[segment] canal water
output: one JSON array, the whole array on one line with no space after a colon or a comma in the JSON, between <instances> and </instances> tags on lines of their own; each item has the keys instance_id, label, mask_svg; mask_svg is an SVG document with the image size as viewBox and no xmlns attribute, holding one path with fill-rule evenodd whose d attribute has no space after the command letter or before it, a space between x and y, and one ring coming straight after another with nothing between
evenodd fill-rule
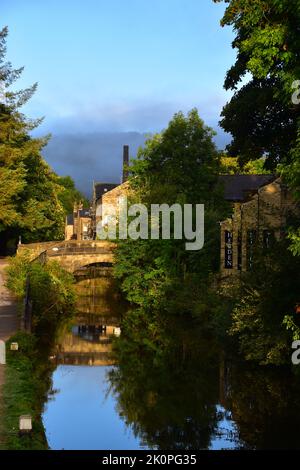
<instances>
[{"instance_id":1,"label":"canal water","mask_svg":"<svg viewBox=\"0 0 300 470\"><path fill-rule=\"evenodd\" d=\"M139 449L242 449L299 448L298 433L300 422L300 380L276 369L256 369L229 359L218 348L214 341L194 324L186 325L180 320L173 322L175 326L161 327L155 336L162 336L161 349L155 350L150 337L153 332L142 328L132 328L125 339L120 326L128 307L121 301L109 277L78 282L78 313L70 325L59 333L51 359L54 363L52 386L43 414L43 420L49 447L56 450Z\"/></svg>"}]
</instances>

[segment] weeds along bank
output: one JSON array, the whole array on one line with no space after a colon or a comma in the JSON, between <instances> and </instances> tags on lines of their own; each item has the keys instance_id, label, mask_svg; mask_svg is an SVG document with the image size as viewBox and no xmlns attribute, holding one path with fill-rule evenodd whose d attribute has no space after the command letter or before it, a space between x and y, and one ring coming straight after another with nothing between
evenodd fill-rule
<instances>
[{"instance_id":1,"label":"weeds along bank","mask_svg":"<svg viewBox=\"0 0 300 470\"><path fill-rule=\"evenodd\" d=\"M8 269L8 276L7 285L17 297L21 304L24 300L27 278L30 278L30 296L32 303L32 327L31 332L20 331L7 342L7 361L3 394L3 425L5 449L47 449L48 447L41 418L42 411L51 383L51 377L54 365L48 360L58 327L69 321L75 310L75 299L74 280L73 276L65 271L55 262L50 262L43 265L38 263L30 263L29 257L27 253L11 259ZM33 430L30 434L19 436L19 415L32 415ZM18 351L11 351L9 346L11 342L17 342L19 346Z\"/></svg>"}]
</instances>

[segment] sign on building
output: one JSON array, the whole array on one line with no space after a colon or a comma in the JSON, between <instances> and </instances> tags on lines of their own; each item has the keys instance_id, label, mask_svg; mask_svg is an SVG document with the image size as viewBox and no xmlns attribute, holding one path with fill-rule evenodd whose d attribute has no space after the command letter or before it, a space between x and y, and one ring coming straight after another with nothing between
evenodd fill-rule
<instances>
[{"instance_id":1,"label":"sign on building","mask_svg":"<svg viewBox=\"0 0 300 470\"><path fill-rule=\"evenodd\" d=\"M231 231L225 231L225 268L228 269L232 269L233 267L233 236Z\"/></svg>"}]
</instances>

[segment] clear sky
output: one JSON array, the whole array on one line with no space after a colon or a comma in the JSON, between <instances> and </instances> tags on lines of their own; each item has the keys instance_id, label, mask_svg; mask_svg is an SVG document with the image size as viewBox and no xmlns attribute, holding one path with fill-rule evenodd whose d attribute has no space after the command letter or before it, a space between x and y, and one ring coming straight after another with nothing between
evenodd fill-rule
<instances>
[{"instance_id":1,"label":"clear sky","mask_svg":"<svg viewBox=\"0 0 300 470\"><path fill-rule=\"evenodd\" d=\"M226 70L233 64L235 53L231 48L232 32L229 28L221 28L219 24L225 4L216 4L210 0L0 0L0 26L9 26L8 51L7 57L16 68L25 64L25 70L17 85L21 88L38 81L38 91L24 110L31 117L46 116L41 131L51 131L54 135L70 133L83 134L90 132L124 132L128 131L147 132L158 131L165 127L174 113L179 110L186 111L197 106L201 115L208 124L216 127L222 107L230 96L222 89Z\"/></svg>"}]
</instances>

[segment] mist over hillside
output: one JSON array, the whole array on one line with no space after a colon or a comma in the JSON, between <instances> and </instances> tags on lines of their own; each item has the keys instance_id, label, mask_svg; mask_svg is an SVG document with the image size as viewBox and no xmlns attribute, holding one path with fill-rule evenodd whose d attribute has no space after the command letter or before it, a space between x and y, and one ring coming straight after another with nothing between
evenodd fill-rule
<instances>
[{"instance_id":1,"label":"mist over hillside","mask_svg":"<svg viewBox=\"0 0 300 470\"><path fill-rule=\"evenodd\" d=\"M77 187L89 197L91 197L92 187L93 180L106 182L117 183L121 182L122 171L123 145L129 145L130 151L130 157L135 157L137 153L138 148L143 145L147 137L146 134L135 132L128 132L110 133L98 132L100 133L82 134L71 134L53 135L43 152L44 156L53 169L60 175L69 175L75 180Z\"/></svg>"},{"instance_id":2,"label":"mist over hillside","mask_svg":"<svg viewBox=\"0 0 300 470\"><path fill-rule=\"evenodd\" d=\"M130 157L135 157L139 147L144 144L149 134L137 132L83 132L75 134L73 133L53 134L48 144L43 151L44 156L53 169L60 175L70 175L75 181L76 185L87 197L91 198L93 180L114 183L120 183L122 174L122 157L123 145L129 145L130 153ZM229 139L229 137L219 129L215 141L218 148L224 148Z\"/></svg>"}]
</instances>

